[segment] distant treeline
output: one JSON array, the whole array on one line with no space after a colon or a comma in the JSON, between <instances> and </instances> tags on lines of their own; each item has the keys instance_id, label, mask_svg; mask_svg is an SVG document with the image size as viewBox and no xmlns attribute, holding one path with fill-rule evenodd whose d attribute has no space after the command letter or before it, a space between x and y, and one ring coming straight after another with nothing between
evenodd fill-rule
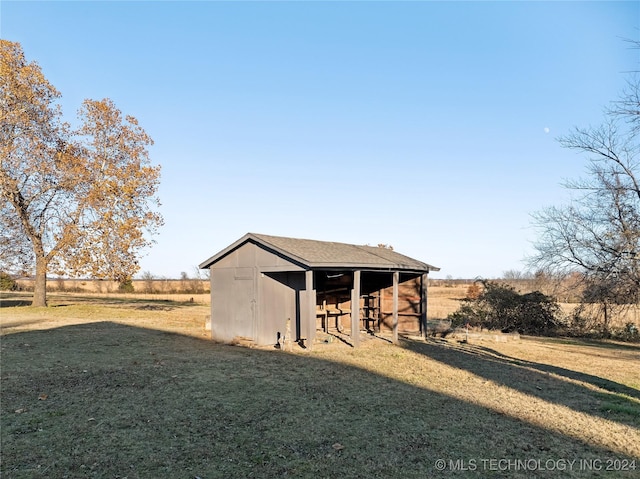
<instances>
[{"instance_id":1,"label":"distant treeline","mask_svg":"<svg viewBox=\"0 0 640 479\"><path fill-rule=\"evenodd\" d=\"M180 279L157 278L148 276L125 283L107 280L91 279L47 278L47 291L54 292L84 292L107 293L130 292L154 294L188 293L195 294L201 294L210 292L210 279L192 278L184 277ZM559 301L569 303L578 302L581 291L581 287L569 278L559 281L539 276L526 278L520 277L507 277L500 280L522 293L537 291L556 297ZM12 290L33 291L34 285L34 278L15 278L0 272L0 290ZM429 279L428 286L457 288L465 287L481 281L477 279L445 278L447 279Z\"/></svg>"},{"instance_id":2,"label":"distant treeline","mask_svg":"<svg viewBox=\"0 0 640 479\"><path fill-rule=\"evenodd\" d=\"M518 274L514 272L508 272L501 278L490 280L508 285L518 292L523 294L537 291L549 296L556 298L559 302L566 303L576 303L580 302L584 287L578 275L568 275L561 278L557 278L541 274L530 275ZM486 280L482 278L466 279L448 279L429 279L428 286L441 287L467 287L474 284L479 284Z\"/></svg>"},{"instance_id":3,"label":"distant treeline","mask_svg":"<svg viewBox=\"0 0 640 479\"><path fill-rule=\"evenodd\" d=\"M126 292L133 293L166 294L179 293L200 294L209 293L210 289L209 279L135 279L130 282L122 283L114 281L90 279L49 278L47 282L47 292L78 292L111 293ZM35 281L31 278L20 278L14 280L14 288L3 288L27 291L33 291Z\"/></svg>"}]
</instances>

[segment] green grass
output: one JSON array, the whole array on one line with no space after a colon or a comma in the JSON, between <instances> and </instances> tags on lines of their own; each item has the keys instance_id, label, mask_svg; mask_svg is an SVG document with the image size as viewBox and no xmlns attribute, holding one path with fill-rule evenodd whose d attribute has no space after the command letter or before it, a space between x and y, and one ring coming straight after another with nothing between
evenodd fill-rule
<instances>
[{"instance_id":1,"label":"green grass","mask_svg":"<svg viewBox=\"0 0 640 479\"><path fill-rule=\"evenodd\" d=\"M634 400L628 396L623 394L605 393L601 393L598 395L602 401L601 410L609 414L616 414L620 417L626 416L630 422L640 428L640 402Z\"/></svg>"},{"instance_id":2,"label":"green grass","mask_svg":"<svg viewBox=\"0 0 640 479\"><path fill-rule=\"evenodd\" d=\"M486 359L443 344L406 344L402 347L369 341L356 351L342 344L319 345L311 352L288 352L227 346L183 334L151 329L149 325L164 321L192 321L189 305L171 304L171 311L138 310L134 304L122 309L129 323L102 321L63 325L44 330L5 330L1 340L1 470L3 478L112 478L379 477L603 477L602 471L563 471L491 470L482 467L482 459L558 460L639 459L636 398L625 398L541 373L537 379L534 373L495 358ZM97 317L115 312L116 308L96 305L91 316L82 304L66 306L76 314ZM3 322L16 322L29 315L30 308L1 310ZM544 416L564 421L564 415L585 425L576 434ZM637 477L637 471L607 473L606 477ZM437 459L445 459L447 467L443 472L436 469ZM622 409L603 409L604 405L617 403ZM531 412L526 407L517 401L531 401ZM51 307L43 315L60 314ZM549 408L538 412L539 403Z\"/></svg>"}]
</instances>

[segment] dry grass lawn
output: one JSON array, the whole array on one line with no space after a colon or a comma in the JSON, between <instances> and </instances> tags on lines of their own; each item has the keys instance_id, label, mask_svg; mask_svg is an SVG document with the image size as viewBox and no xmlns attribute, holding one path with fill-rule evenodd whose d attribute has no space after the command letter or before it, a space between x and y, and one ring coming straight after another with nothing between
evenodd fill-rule
<instances>
[{"instance_id":1,"label":"dry grass lawn","mask_svg":"<svg viewBox=\"0 0 640 479\"><path fill-rule=\"evenodd\" d=\"M221 345L206 339L204 320L209 311L205 298L157 299L146 297L51 295L51 308L39 309L23 307L29 298L5 294L0 308L1 344L1 475L6 478L63 477L129 478L332 477L518 477L638 477L640 468L640 345L529 338L505 343L483 342L464 344L455 341L403 339L398 347L383 339L368 337L357 350L338 341L292 352Z\"/></svg>"}]
</instances>

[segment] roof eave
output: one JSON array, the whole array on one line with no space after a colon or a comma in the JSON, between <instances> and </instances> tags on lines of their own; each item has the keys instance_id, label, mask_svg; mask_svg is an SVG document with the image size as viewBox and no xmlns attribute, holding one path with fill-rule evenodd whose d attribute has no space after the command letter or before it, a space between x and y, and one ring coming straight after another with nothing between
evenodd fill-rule
<instances>
[{"instance_id":1,"label":"roof eave","mask_svg":"<svg viewBox=\"0 0 640 479\"><path fill-rule=\"evenodd\" d=\"M310 263L308 266L312 269L331 269L338 270L342 269L357 270L380 271L384 272L389 271L396 271L414 273L428 273L432 271L440 271L440 268L429 265L427 265L423 268L393 264L385 265L377 265L357 263Z\"/></svg>"},{"instance_id":2,"label":"roof eave","mask_svg":"<svg viewBox=\"0 0 640 479\"><path fill-rule=\"evenodd\" d=\"M199 269L206 269L244 244L251 241L273 251L274 252L306 269L323 269L344 270L346 269L376 271L397 271L411 273L428 273L432 271L440 271L440 268L424 263L422 267L416 267L391 263L384 265L375 265L363 263L323 263L311 262L275 245L253 233L247 233L241 238L206 260L199 265Z\"/></svg>"},{"instance_id":3,"label":"roof eave","mask_svg":"<svg viewBox=\"0 0 640 479\"><path fill-rule=\"evenodd\" d=\"M308 262L302 258L299 257L268 242L252 233L247 233L246 235L203 262L199 266L200 269L206 269L244 244L251 241L257 244L261 245L298 264L306 268L311 268Z\"/></svg>"},{"instance_id":4,"label":"roof eave","mask_svg":"<svg viewBox=\"0 0 640 479\"><path fill-rule=\"evenodd\" d=\"M206 269L210 267L210 266L236 249L247 241L251 235L250 233L244 236L225 248L209 258L203 262L199 265L199 269Z\"/></svg>"}]
</instances>

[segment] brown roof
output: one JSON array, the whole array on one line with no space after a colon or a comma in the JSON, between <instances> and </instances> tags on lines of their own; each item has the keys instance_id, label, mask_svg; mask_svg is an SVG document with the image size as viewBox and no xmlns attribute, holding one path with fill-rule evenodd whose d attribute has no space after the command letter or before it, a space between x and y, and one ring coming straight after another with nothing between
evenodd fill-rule
<instances>
[{"instance_id":1,"label":"brown roof","mask_svg":"<svg viewBox=\"0 0 640 479\"><path fill-rule=\"evenodd\" d=\"M246 242L251 241L264 247L271 249L292 260L309 268L358 268L380 270L396 270L422 272L439 271L439 268L433 266L385 248L341 243L265 235L249 233L242 238L201 264L199 268L206 268Z\"/></svg>"}]
</instances>

